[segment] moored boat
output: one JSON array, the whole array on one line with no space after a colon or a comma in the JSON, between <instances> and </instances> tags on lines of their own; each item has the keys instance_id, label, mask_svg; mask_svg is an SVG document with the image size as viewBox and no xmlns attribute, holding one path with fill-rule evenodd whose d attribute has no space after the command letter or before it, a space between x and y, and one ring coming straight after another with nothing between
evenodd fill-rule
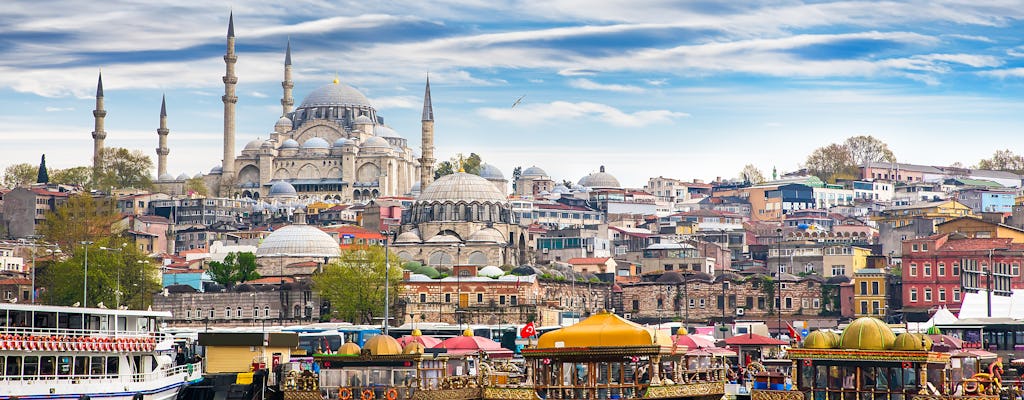
<instances>
[{"instance_id":1,"label":"moored boat","mask_svg":"<svg viewBox=\"0 0 1024 400\"><path fill-rule=\"evenodd\" d=\"M162 400L175 398L182 386L201 379L200 363L177 363L174 357L173 339L159 331L161 319L171 315L166 312L32 305L6 304L0 307L0 398L41 399L103 398L108 399Z\"/></svg>"}]
</instances>

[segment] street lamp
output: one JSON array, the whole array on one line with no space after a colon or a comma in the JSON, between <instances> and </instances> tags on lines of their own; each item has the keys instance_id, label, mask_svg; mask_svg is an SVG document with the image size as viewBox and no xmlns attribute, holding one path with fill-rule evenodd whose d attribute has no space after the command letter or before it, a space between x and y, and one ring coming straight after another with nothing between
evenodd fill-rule
<instances>
[{"instance_id":1,"label":"street lamp","mask_svg":"<svg viewBox=\"0 0 1024 400\"><path fill-rule=\"evenodd\" d=\"M141 301L142 305L141 310L147 310L147 302L148 294L146 290L147 285L146 266L149 265L149 262L144 260L136 260L136 262L140 268L140 275L142 279L141 293L142 297Z\"/></svg>"},{"instance_id":2,"label":"street lamp","mask_svg":"<svg viewBox=\"0 0 1024 400\"><path fill-rule=\"evenodd\" d=\"M88 289L88 249L90 245L95 243L91 241L81 241L80 244L84 245L85 253L84 259L83 294L82 308L87 307Z\"/></svg>"},{"instance_id":3,"label":"street lamp","mask_svg":"<svg viewBox=\"0 0 1024 400\"><path fill-rule=\"evenodd\" d=\"M20 239L23 246L27 246L32 248L31 257L32 257L31 278L31 290L30 295L31 303L35 305L36 299L36 269L37 265L36 260L36 253L38 248L41 247L47 248L46 250L47 254L60 254L61 251L56 244L45 244L47 243L40 244L36 242L39 236L31 236L32 241L31 244L25 242L24 239Z\"/></svg>"},{"instance_id":4,"label":"street lamp","mask_svg":"<svg viewBox=\"0 0 1024 400\"><path fill-rule=\"evenodd\" d=\"M390 304L389 289L390 284L389 273L390 269L389 254L389 243L391 238L394 234L394 232L389 230L383 230L379 233L384 237L385 257L385 282L384 286L385 300L383 333L387 336L389 329L389 312Z\"/></svg>"},{"instance_id":5,"label":"street lamp","mask_svg":"<svg viewBox=\"0 0 1024 400\"><path fill-rule=\"evenodd\" d=\"M120 278L121 276L121 267L117 268L117 273L115 297L115 308L120 307L121 305L121 294L122 294ZM100 249L103 250L121 253L123 255L125 247L127 246L127 243L123 243L120 248L110 248L101 246Z\"/></svg>"}]
</instances>

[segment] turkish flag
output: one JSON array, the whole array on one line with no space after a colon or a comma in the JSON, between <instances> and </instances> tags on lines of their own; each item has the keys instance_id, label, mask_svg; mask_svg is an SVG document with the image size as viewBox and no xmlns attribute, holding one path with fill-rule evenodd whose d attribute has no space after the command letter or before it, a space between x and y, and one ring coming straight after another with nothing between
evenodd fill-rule
<instances>
[{"instance_id":1,"label":"turkish flag","mask_svg":"<svg viewBox=\"0 0 1024 400\"><path fill-rule=\"evenodd\" d=\"M520 336L524 338L532 337L532 336L536 335L536 330L533 322L530 322L524 326L520 331Z\"/></svg>"}]
</instances>

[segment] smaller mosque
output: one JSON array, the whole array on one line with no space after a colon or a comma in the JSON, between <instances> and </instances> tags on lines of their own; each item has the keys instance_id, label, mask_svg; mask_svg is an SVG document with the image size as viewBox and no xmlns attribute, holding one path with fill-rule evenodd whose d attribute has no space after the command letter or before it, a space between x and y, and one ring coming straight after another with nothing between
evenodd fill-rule
<instances>
[{"instance_id":1,"label":"smaller mosque","mask_svg":"<svg viewBox=\"0 0 1024 400\"><path fill-rule=\"evenodd\" d=\"M307 276L315 272L317 266L329 263L338 259L340 252L339 244L332 236L316 227L306 224L305 213L300 207L293 215L294 222L275 231L265 238L257 248L256 255L259 267L258 272L263 276Z\"/></svg>"},{"instance_id":2,"label":"smaller mosque","mask_svg":"<svg viewBox=\"0 0 1024 400\"><path fill-rule=\"evenodd\" d=\"M448 268L459 265L515 265L524 258L525 252L524 234L511 210L511 205L504 189L507 181L497 168L486 164L481 167L481 175L470 174L463 171L441 177L422 190L410 209L403 212L400 231L393 245L394 251L404 260L417 261L432 267Z\"/></svg>"}]
</instances>

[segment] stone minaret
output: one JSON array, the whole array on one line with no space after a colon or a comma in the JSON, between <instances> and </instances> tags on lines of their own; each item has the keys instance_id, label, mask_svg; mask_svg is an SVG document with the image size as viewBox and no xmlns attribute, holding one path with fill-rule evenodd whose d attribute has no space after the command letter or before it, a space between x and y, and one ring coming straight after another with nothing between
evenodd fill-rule
<instances>
[{"instance_id":1,"label":"stone minaret","mask_svg":"<svg viewBox=\"0 0 1024 400\"><path fill-rule=\"evenodd\" d=\"M104 129L104 120L106 113L104 106L104 97L102 79L102 72L99 76L96 94L96 106L93 111L94 119L94 130L91 135L94 140L93 169L94 179L101 169L101 153L104 147L104 141L107 135Z\"/></svg>"},{"instance_id":2,"label":"stone minaret","mask_svg":"<svg viewBox=\"0 0 1024 400\"><path fill-rule=\"evenodd\" d=\"M224 58L226 66L226 73L222 79L225 85L225 93L222 98L224 106L224 120L222 174L220 178L220 195L224 197L229 196L234 182L235 174L235 107L238 100L234 90L238 80L235 74L235 65L237 58L235 51L235 37L233 25L233 12L229 17L229 25L227 35L227 49Z\"/></svg>"},{"instance_id":3,"label":"stone minaret","mask_svg":"<svg viewBox=\"0 0 1024 400\"><path fill-rule=\"evenodd\" d=\"M434 169L434 146L433 142L434 134L434 119L432 107L429 80L429 76L427 76L421 124L422 143L421 145L420 172L421 192L433 181Z\"/></svg>"},{"instance_id":4,"label":"stone minaret","mask_svg":"<svg viewBox=\"0 0 1024 400\"><path fill-rule=\"evenodd\" d=\"M167 174L167 156L169 153L169 149L167 146L167 137L169 133L169 129L167 127L167 117L165 95L162 99L159 120L159 127L157 130L159 141L158 148L155 149L158 157L158 164L157 179L161 179L163 175Z\"/></svg>"},{"instance_id":5,"label":"stone minaret","mask_svg":"<svg viewBox=\"0 0 1024 400\"><path fill-rule=\"evenodd\" d=\"M292 96L292 89L294 88L294 84L292 80L292 66L290 44L290 38L287 44L284 65L284 79L281 83L283 90L283 96L281 100L283 111L282 117L286 117L291 112L294 104L294 100Z\"/></svg>"}]
</instances>

